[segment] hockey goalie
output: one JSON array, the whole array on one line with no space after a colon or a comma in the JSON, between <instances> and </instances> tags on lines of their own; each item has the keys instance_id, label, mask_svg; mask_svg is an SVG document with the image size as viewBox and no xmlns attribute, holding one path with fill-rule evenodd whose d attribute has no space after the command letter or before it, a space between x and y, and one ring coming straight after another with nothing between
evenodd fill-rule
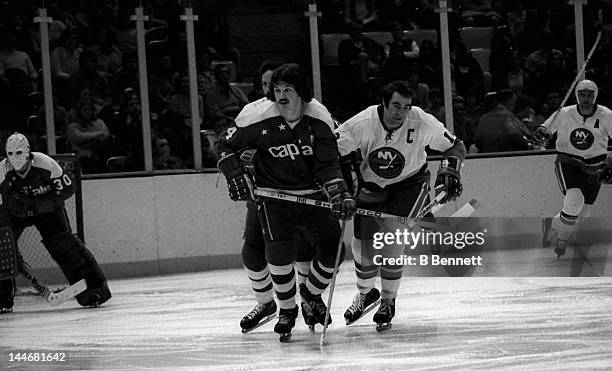
<instances>
[{"instance_id":1,"label":"hockey goalie","mask_svg":"<svg viewBox=\"0 0 612 371\"><path fill-rule=\"evenodd\" d=\"M63 202L74 194L74 186L71 179L57 162L45 154L38 152L31 152L29 142L23 134L14 133L6 140L6 158L0 162L0 227L11 227L15 242L26 227L35 226L43 239L43 244L53 259L58 265L68 280L72 284L84 279L88 288L76 296L78 304L88 307L96 307L110 299L111 295L105 277L96 260L80 239L73 234ZM15 264L7 264L7 272L0 276L0 313L12 312L15 287L14 266L22 262L16 250ZM9 248L2 243L4 254L10 256Z\"/></svg>"}]
</instances>

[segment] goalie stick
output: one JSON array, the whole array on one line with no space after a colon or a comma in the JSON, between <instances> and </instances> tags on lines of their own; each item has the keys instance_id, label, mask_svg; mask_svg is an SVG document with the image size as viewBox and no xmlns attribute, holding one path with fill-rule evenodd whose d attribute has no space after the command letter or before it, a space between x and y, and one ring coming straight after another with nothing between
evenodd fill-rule
<instances>
[{"instance_id":1,"label":"goalie stick","mask_svg":"<svg viewBox=\"0 0 612 371\"><path fill-rule=\"evenodd\" d=\"M23 263L19 265L19 272L30 281L33 286L51 306L56 306L73 298L87 289L87 286L84 278L74 284L58 292L53 292L51 288L40 283L26 268Z\"/></svg>"}]
</instances>

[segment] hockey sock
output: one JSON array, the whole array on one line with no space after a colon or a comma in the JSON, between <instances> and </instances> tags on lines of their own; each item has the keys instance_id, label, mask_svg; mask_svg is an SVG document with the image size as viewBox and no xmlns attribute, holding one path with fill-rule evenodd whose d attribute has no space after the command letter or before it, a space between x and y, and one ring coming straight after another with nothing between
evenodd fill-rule
<instances>
[{"instance_id":1,"label":"hockey sock","mask_svg":"<svg viewBox=\"0 0 612 371\"><path fill-rule=\"evenodd\" d=\"M253 289L256 301L260 304L264 304L270 302L273 298L273 286L272 279L269 273L269 269L267 265L262 270L258 271L251 270L245 266L244 268L246 271L251 284L252 289Z\"/></svg>"},{"instance_id":2,"label":"hockey sock","mask_svg":"<svg viewBox=\"0 0 612 371\"><path fill-rule=\"evenodd\" d=\"M375 285L376 278L378 274L379 267L373 264L372 259L364 258L362 254L363 250L361 246L365 246L362 240L354 237L351 244L354 258L354 262L357 281L357 288L361 294L367 294Z\"/></svg>"},{"instance_id":3,"label":"hockey sock","mask_svg":"<svg viewBox=\"0 0 612 371\"><path fill-rule=\"evenodd\" d=\"M297 262L296 262L298 273L298 277L297 279L298 285L303 283L305 284L309 275L311 262L309 261L299 261Z\"/></svg>"},{"instance_id":4,"label":"hockey sock","mask_svg":"<svg viewBox=\"0 0 612 371\"><path fill-rule=\"evenodd\" d=\"M310 272L307 280L306 285L307 289L314 295L319 295L326 289L330 282L333 275L334 267L326 267L321 264L317 259L314 259L311 264Z\"/></svg>"},{"instance_id":5,"label":"hockey sock","mask_svg":"<svg viewBox=\"0 0 612 371\"><path fill-rule=\"evenodd\" d=\"M273 282L280 308L283 309L292 309L296 307L296 299L295 301L296 290L295 273L293 264L283 265L282 266L270 264L269 267Z\"/></svg>"},{"instance_id":6,"label":"hockey sock","mask_svg":"<svg viewBox=\"0 0 612 371\"><path fill-rule=\"evenodd\" d=\"M389 299L396 298L399 288L401 280L400 278L391 279L387 278L381 278L381 289L382 287L381 297L384 299ZM384 272L384 267L383 270Z\"/></svg>"}]
</instances>

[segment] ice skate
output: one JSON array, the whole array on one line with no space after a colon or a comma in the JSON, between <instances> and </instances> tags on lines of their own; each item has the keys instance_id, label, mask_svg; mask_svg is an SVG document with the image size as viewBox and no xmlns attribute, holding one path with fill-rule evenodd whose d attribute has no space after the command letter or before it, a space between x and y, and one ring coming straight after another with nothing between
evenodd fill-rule
<instances>
[{"instance_id":1,"label":"ice skate","mask_svg":"<svg viewBox=\"0 0 612 371\"><path fill-rule=\"evenodd\" d=\"M551 231L552 219L554 218L550 217L545 217L542 221L542 247L545 248L549 248L553 241L553 239L550 235Z\"/></svg>"},{"instance_id":2,"label":"ice skate","mask_svg":"<svg viewBox=\"0 0 612 371\"><path fill-rule=\"evenodd\" d=\"M316 323L316 319L312 310L310 306L304 301L301 302L302 315L304 319L304 321L308 327L310 331L314 332L314 327Z\"/></svg>"},{"instance_id":3,"label":"ice skate","mask_svg":"<svg viewBox=\"0 0 612 371\"><path fill-rule=\"evenodd\" d=\"M247 333L261 326L275 318L276 314L277 307L275 301L271 300L270 302L263 304L258 304L245 316L241 319L240 325L242 329L242 333Z\"/></svg>"},{"instance_id":4,"label":"ice skate","mask_svg":"<svg viewBox=\"0 0 612 371\"><path fill-rule=\"evenodd\" d=\"M352 305L348 307L344 314L346 325L350 325L358 320L373 309L379 301L380 297L380 293L378 289L372 288L368 293L364 294L359 293L354 297Z\"/></svg>"},{"instance_id":5,"label":"ice skate","mask_svg":"<svg viewBox=\"0 0 612 371\"><path fill-rule=\"evenodd\" d=\"M558 259L563 255L565 254L567 247L567 241L565 240L558 240L555 248L554 251L557 255L557 259Z\"/></svg>"},{"instance_id":6,"label":"ice skate","mask_svg":"<svg viewBox=\"0 0 612 371\"><path fill-rule=\"evenodd\" d=\"M275 326L274 331L280 335L279 342L288 342L291 338L291 331L295 324L295 320L298 314L298 307L296 306L292 309L280 309L279 312L278 321Z\"/></svg>"},{"instance_id":7,"label":"ice skate","mask_svg":"<svg viewBox=\"0 0 612 371\"><path fill-rule=\"evenodd\" d=\"M314 318L314 322L312 326L317 323L324 325L327 308L320 295L313 295L307 288L305 284L300 284L300 294L303 300L302 303L309 308L312 313ZM330 315L328 325L332 323L332 319Z\"/></svg>"},{"instance_id":8,"label":"ice skate","mask_svg":"<svg viewBox=\"0 0 612 371\"><path fill-rule=\"evenodd\" d=\"M378 332L382 332L391 328L391 321L395 314L395 298L389 299L382 298L378 311L374 315L373 319L377 324L376 328Z\"/></svg>"}]
</instances>

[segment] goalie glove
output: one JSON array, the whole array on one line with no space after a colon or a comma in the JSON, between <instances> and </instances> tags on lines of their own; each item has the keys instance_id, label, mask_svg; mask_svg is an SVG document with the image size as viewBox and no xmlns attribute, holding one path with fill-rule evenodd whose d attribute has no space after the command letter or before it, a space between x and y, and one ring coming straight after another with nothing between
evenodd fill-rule
<instances>
[{"instance_id":1,"label":"goalie glove","mask_svg":"<svg viewBox=\"0 0 612 371\"><path fill-rule=\"evenodd\" d=\"M234 201L244 201L253 198L252 187L252 183L245 171L236 158L235 154L231 154L221 158L217 164L218 168L224 175L227 181L230 198Z\"/></svg>"},{"instance_id":2,"label":"goalie glove","mask_svg":"<svg viewBox=\"0 0 612 371\"><path fill-rule=\"evenodd\" d=\"M546 147L548 146L552 136L551 134L546 127L545 127L541 125L533 132L533 137L535 141L539 146Z\"/></svg>"},{"instance_id":3,"label":"goalie glove","mask_svg":"<svg viewBox=\"0 0 612 371\"><path fill-rule=\"evenodd\" d=\"M435 185L436 195L443 191L445 191L447 195L442 199L441 203L445 203L449 201L453 201L461 195L463 188L460 178L460 174L461 160L456 157L449 156L449 157L443 159L437 174Z\"/></svg>"},{"instance_id":4,"label":"goalie glove","mask_svg":"<svg viewBox=\"0 0 612 371\"><path fill-rule=\"evenodd\" d=\"M332 205L332 216L345 220L351 219L356 211L356 202L348 191L348 187L345 181L337 178L329 181L323 184L323 190L329 201Z\"/></svg>"}]
</instances>

